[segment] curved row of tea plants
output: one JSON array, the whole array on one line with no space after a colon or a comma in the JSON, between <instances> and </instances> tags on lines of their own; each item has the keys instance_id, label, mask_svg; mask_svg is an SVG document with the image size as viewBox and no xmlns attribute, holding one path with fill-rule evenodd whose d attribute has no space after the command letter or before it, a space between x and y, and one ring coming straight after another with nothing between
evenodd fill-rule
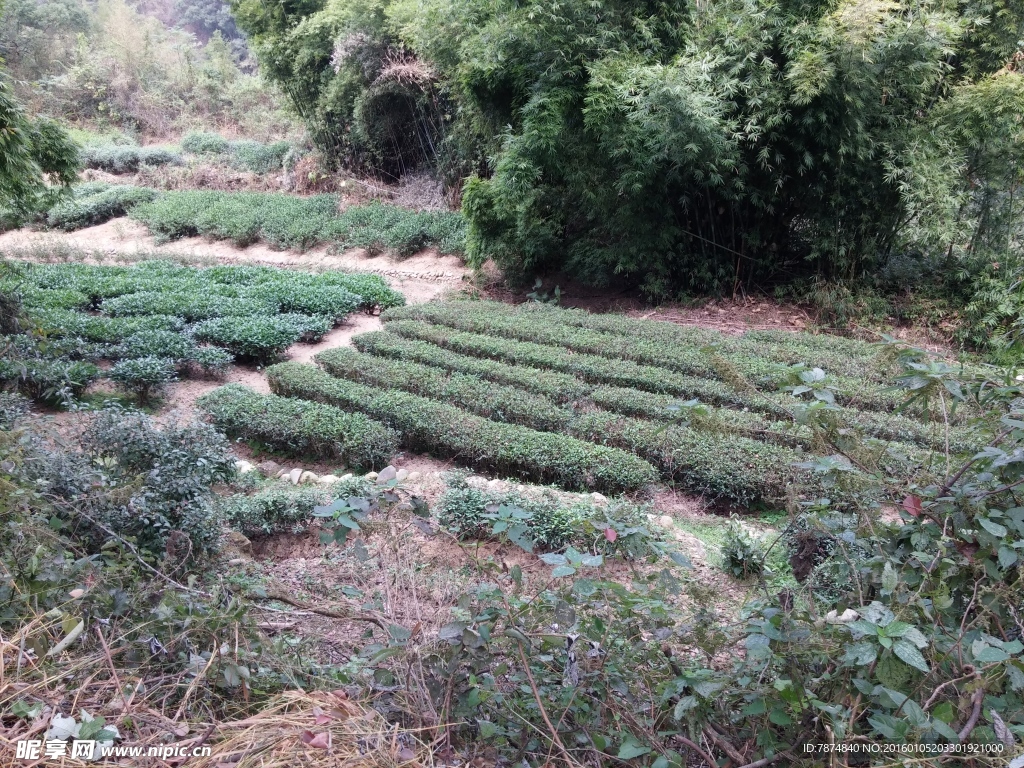
<instances>
[{"instance_id":1,"label":"curved row of tea plants","mask_svg":"<svg viewBox=\"0 0 1024 768\"><path fill-rule=\"evenodd\" d=\"M455 459L480 471L490 471L542 483L554 483L568 489L589 489L613 493L644 488L658 481L658 473L650 463L625 451L580 440L562 434L543 432L517 425L497 422L474 415L463 409L398 390L375 388L333 377L313 366L295 363L281 363L266 369L272 391L279 395L322 402L347 410L362 412L399 430L403 447Z\"/></svg>"}]
</instances>

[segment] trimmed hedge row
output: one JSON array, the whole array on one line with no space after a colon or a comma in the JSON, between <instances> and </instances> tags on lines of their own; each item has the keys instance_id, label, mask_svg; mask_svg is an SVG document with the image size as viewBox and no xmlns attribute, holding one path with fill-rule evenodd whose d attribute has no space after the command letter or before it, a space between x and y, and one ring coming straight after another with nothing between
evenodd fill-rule
<instances>
[{"instance_id":1,"label":"trimmed hedge row","mask_svg":"<svg viewBox=\"0 0 1024 768\"><path fill-rule=\"evenodd\" d=\"M274 449L300 455L310 455L337 460L353 467L370 468L385 466L397 448L398 434L383 424L358 413L351 413L320 403L262 394L237 384L229 384L204 395L197 400L197 406L209 414L214 424L230 435L258 441Z\"/></svg>"},{"instance_id":2,"label":"trimmed hedge row","mask_svg":"<svg viewBox=\"0 0 1024 768\"><path fill-rule=\"evenodd\" d=\"M487 380L510 385L546 396L557 402L565 402L584 396L591 391L591 386L571 375L548 370L511 365L488 359L459 354L427 342L411 338L405 338L386 331L371 331L353 337L352 342L358 350L377 356L400 360L409 360L444 369L474 375Z\"/></svg>"},{"instance_id":3,"label":"trimmed hedge row","mask_svg":"<svg viewBox=\"0 0 1024 768\"><path fill-rule=\"evenodd\" d=\"M300 304L317 304L327 309L317 309L314 314L329 314L347 306L355 297L357 308L368 310L401 306L405 298L390 287L380 275L331 272L316 274L258 266L195 268L161 260L149 260L130 266L95 266L65 263L24 266L24 276L29 285L48 290L71 290L86 295L96 308L105 300L129 294L159 292L193 293L241 299L261 292L272 293L281 311L299 311Z\"/></svg>"},{"instance_id":4,"label":"trimmed hedge row","mask_svg":"<svg viewBox=\"0 0 1024 768\"><path fill-rule=\"evenodd\" d=\"M516 425L498 423L468 413L458 408L397 390L380 391L360 384L335 378L313 366L291 363L282 363L267 369L267 377L273 391L278 394L329 403L338 407L366 412L401 431L403 443L412 450L422 450L449 457L455 457L479 470L520 477L543 483L552 482L569 489L596 489L609 492L640 489L657 481L658 473L649 463L627 452L578 440L558 434L541 432Z\"/></svg>"},{"instance_id":5,"label":"trimmed hedge row","mask_svg":"<svg viewBox=\"0 0 1024 768\"><path fill-rule=\"evenodd\" d=\"M138 332L162 330L179 331L184 328L185 322L179 317L167 315L151 315L116 317L96 316L68 310L49 309L31 311L31 316L49 336L60 337L78 337L92 342L114 344Z\"/></svg>"},{"instance_id":6,"label":"trimmed hedge row","mask_svg":"<svg viewBox=\"0 0 1024 768\"><path fill-rule=\"evenodd\" d=\"M403 257L429 247L436 247L441 253L458 253L464 250L464 222L460 214L448 212L415 212L381 203L350 207L340 212L338 195L319 195L303 198L276 193L201 191L170 191L151 202L133 208L130 215L147 226L157 237L166 240L198 235L230 240L242 247L262 240L276 247L304 250L323 243L335 243L343 247L362 247L374 252L387 251Z\"/></svg>"},{"instance_id":7,"label":"trimmed hedge row","mask_svg":"<svg viewBox=\"0 0 1024 768\"><path fill-rule=\"evenodd\" d=\"M817 365L834 373L862 378L877 373L878 349L870 343L836 337L825 337L827 342L809 334L777 331L751 332L735 336L695 326L684 326L664 321L641 319L614 314L593 314L584 310L559 308L540 303L512 305L495 302L460 301L446 304L444 313L435 313L440 305L430 305L419 308L434 316L460 317L486 323L494 320L524 322L536 328L555 326L562 329L583 330L659 343L667 353L667 347L681 347L693 353L711 345L731 356L754 356L788 364L800 362ZM446 324L423 313L406 314L406 319L425 319Z\"/></svg>"},{"instance_id":8,"label":"trimmed hedge row","mask_svg":"<svg viewBox=\"0 0 1024 768\"><path fill-rule=\"evenodd\" d=\"M722 371L706 348L712 345L719 346L714 351L726 358L732 368L758 388L776 391L782 382L779 365L800 360L775 360L747 351L729 350L727 337L698 330L692 333L703 337L701 343L665 338L648 339L641 324L632 334L627 335L564 325L557 310L519 310L493 302L462 302L430 303L389 311L382 319L386 322L391 320L414 319L469 332L570 349L575 352L663 368L681 374L728 381L729 376ZM873 366L860 366L852 379L848 376L833 377L840 396L844 401L884 410L894 409L901 400L896 394L876 388L864 388L865 379L877 379Z\"/></svg>"},{"instance_id":9,"label":"trimmed hedge row","mask_svg":"<svg viewBox=\"0 0 1024 768\"><path fill-rule=\"evenodd\" d=\"M538 368L546 368L573 375L592 383L626 387L687 398L697 397L708 402L737 405L785 414L784 410L770 399L754 394L733 391L719 383L625 360L616 360L595 355L569 353L563 348L472 333L453 331L449 328L412 320L390 320L386 326L387 331L407 339L416 339L466 355L495 360L507 364Z\"/></svg>"},{"instance_id":10,"label":"trimmed hedge row","mask_svg":"<svg viewBox=\"0 0 1024 768\"><path fill-rule=\"evenodd\" d=\"M58 203L46 213L45 223L48 228L70 231L100 224L124 215L135 205L154 200L158 194L156 190L128 185L113 185L96 191L75 189L72 198Z\"/></svg>"},{"instance_id":11,"label":"trimmed hedge row","mask_svg":"<svg viewBox=\"0 0 1024 768\"><path fill-rule=\"evenodd\" d=\"M476 376L443 370L413 362L406 362L377 357L346 347L340 347L318 354L315 358L316 363L333 376L372 386L398 389L431 399L456 403L475 414L496 421L518 424L542 431L563 431L574 417L570 410L556 406L548 398L508 386L498 385Z\"/></svg>"},{"instance_id":12,"label":"trimmed hedge row","mask_svg":"<svg viewBox=\"0 0 1024 768\"><path fill-rule=\"evenodd\" d=\"M545 431L556 431L591 442L623 449L655 464L666 476L696 491L743 502L763 500L773 502L781 501L791 465L797 460L794 451L730 433L731 428L758 433L762 439L792 443L797 441L797 425L771 424L751 414L721 410L723 431L707 431L659 424L590 409L579 412L556 406L546 398L506 386L495 385L477 377L458 373L451 374L419 364L380 359L345 347L321 353L314 359L331 375L371 386L392 387L434 400L456 402L467 411L495 421L511 422Z\"/></svg>"},{"instance_id":13,"label":"trimmed hedge row","mask_svg":"<svg viewBox=\"0 0 1024 768\"><path fill-rule=\"evenodd\" d=\"M115 174L134 173L142 166L181 165L183 160L180 154L163 147L145 147L109 144L85 146L80 153L82 163L85 168L103 170Z\"/></svg>"},{"instance_id":14,"label":"trimmed hedge row","mask_svg":"<svg viewBox=\"0 0 1024 768\"><path fill-rule=\"evenodd\" d=\"M432 399L457 403L466 410L492 420L518 424L543 431L572 432L578 410L592 410L592 403L604 406L594 394L606 389L619 393L617 397L603 398L608 404L621 406L607 409L629 415L651 416L660 421L674 420L675 415L667 408L675 399L626 389L599 388L589 392L589 398L581 393L587 390L585 383L574 380L580 385L581 395L577 402L559 407L548 397L513 386L495 384L475 375L452 372L419 363L379 357L347 348L337 348L318 354L314 360L331 375L369 385L399 389ZM787 445L806 444L810 434L808 430L790 422L771 422L756 414L717 408L714 418L724 429ZM644 413L642 408L633 407L637 401L653 405L659 399L662 404L660 411Z\"/></svg>"}]
</instances>

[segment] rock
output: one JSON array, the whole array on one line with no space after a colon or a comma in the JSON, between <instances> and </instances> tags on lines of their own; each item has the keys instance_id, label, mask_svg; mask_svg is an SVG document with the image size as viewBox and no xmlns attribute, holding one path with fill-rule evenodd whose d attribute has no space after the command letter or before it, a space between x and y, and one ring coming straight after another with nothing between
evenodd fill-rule
<instances>
[{"instance_id":1,"label":"rock","mask_svg":"<svg viewBox=\"0 0 1024 768\"><path fill-rule=\"evenodd\" d=\"M276 473L275 477L278 479L283 479L287 480L290 470L283 468Z\"/></svg>"},{"instance_id":2,"label":"rock","mask_svg":"<svg viewBox=\"0 0 1024 768\"><path fill-rule=\"evenodd\" d=\"M395 479L399 482L405 481L409 476L409 471L405 469L401 469L397 471Z\"/></svg>"},{"instance_id":3,"label":"rock","mask_svg":"<svg viewBox=\"0 0 1024 768\"><path fill-rule=\"evenodd\" d=\"M234 530L229 530L225 533L224 540L225 548L229 549L233 549L244 554L251 554L252 546L250 540L245 536L239 532Z\"/></svg>"},{"instance_id":4,"label":"rock","mask_svg":"<svg viewBox=\"0 0 1024 768\"><path fill-rule=\"evenodd\" d=\"M675 523L673 518L667 515L663 515L658 518L658 523L661 527L669 529L674 527Z\"/></svg>"},{"instance_id":5,"label":"rock","mask_svg":"<svg viewBox=\"0 0 1024 768\"><path fill-rule=\"evenodd\" d=\"M353 473L346 473L340 477L340 481L347 481L353 479L354 476Z\"/></svg>"},{"instance_id":6,"label":"rock","mask_svg":"<svg viewBox=\"0 0 1024 768\"><path fill-rule=\"evenodd\" d=\"M395 467L389 465L382 470L378 475L376 479L377 483L381 484L389 482L397 478L397 471Z\"/></svg>"},{"instance_id":7,"label":"rock","mask_svg":"<svg viewBox=\"0 0 1024 768\"><path fill-rule=\"evenodd\" d=\"M322 485L332 485L338 482L339 478L335 475L331 474L320 476L318 483Z\"/></svg>"},{"instance_id":8,"label":"rock","mask_svg":"<svg viewBox=\"0 0 1024 768\"><path fill-rule=\"evenodd\" d=\"M288 478L293 485L297 485L298 484L303 473L302 468L293 468L288 474Z\"/></svg>"},{"instance_id":9,"label":"rock","mask_svg":"<svg viewBox=\"0 0 1024 768\"><path fill-rule=\"evenodd\" d=\"M243 564L247 562L247 558L234 558L227 561L227 565L239 565Z\"/></svg>"},{"instance_id":10,"label":"rock","mask_svg":"<svg viewBox=\"0 0 1024 768\"><path fill-rule=\"evenodd\" d=\"M282 468L279 464L271 460L267 460L256 465L257 470L264 476L269 478L273 478L278 476Z\"/></svg>"},{"instance_id":11,"label":"rock","mask_svg":"<svg viewBox=\"0 0 1024 768\"><path fill-rule=\"evenodd\" d=\"M372 481L376 481L378 478L378 472L369 472L363 477L367 480Z\"/></svg>"},{"instance_id":12,"label":"rock","mask_svg":"<svg viewBox=\"0 0 1024 768\"><path fill-rule=\"evenodd\" d=\"M605 504L609 501L602 493L594 492L590 494L592 500L597 504Z\"/></svg>"},{"instance_id":13,"label":"rock","mask_svg":"<svg viewBox=\"0 0 1024 768\"><path fill-rule=\"evenodd\" d=\"M235 466L237 474L241 475L247 473L251 471L255 468L252 463L244 460L240 460L235 462Z\"/></svg>"},{"instance_id":14,"label":"rock","mask_svg":"<svg viewBox=\"0 0 1024 768\"><path fill-rule=\"evenodd\" d=\"M407 479L410 483L418 480L423 476L419 471L413 471L408 473Z\"/></svg>"},{"instance_id":15,"label":"rock","mask_svg":"<svg viewBox=\"0 0 1024 768\"><path fill-rule=\"evenodd\" d=\"M466 485L472 488L480 489L486 487L488 482L486 478L479 476L468 476L465 481Z\"/></svg>"},{"instance_id":16,"label":"rock","mask_svg":"<svg viewBox=\"0 0 1024 768\"><path fill-rule=\"evenodd\" d=\"M310 471L305 471L300 474L299 480L299 484L310 484L317 483L320 479L318 475Z\"/></svg>"},{"instance_id":17,"label":"rock","mask_svg":"<svg viewBox=\"0 0 1024 768\"><path fill-rule=\"evenodd\" d=\"M848 608L842 614L838 614L836 610L830 610L825 617L825 622L833 625L844 624L848 624L857 620L860 616L858 612L852 609Z\"/></svg>"}]
</instances>

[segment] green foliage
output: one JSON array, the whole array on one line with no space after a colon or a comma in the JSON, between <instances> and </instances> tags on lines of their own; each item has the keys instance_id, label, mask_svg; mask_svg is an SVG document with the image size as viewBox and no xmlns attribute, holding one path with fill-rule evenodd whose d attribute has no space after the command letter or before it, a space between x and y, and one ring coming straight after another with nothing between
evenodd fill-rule
<instances>
[{"instance_id":1,"label":"green foliage","mask_svg":"<svg viewBox=\"0 0 1024 768\"><path fill-rule=\"evenodd\" d=\"M52 205L76 178L79 164L79 156L77 148L66 133L57 123L45 118L30 118L12 93L4 71L0 70L0 165L0 197L4 208L15 221L29 214L41 211Z\"/></svg>"},{"instance_id":2,"label":"green foliage","mask_svg":"<svg viewBox=\"0 0 1024 768\"><path fill-rule=\"evenodd\" d=\"M328 488L303 486L293 486L289 483L274 483L252 495L234 495L220 499L218 506L230 525L249 537L285 532L298 533L305 531L314 517L314 508L328 504L335 498L360 497L368 495L370 483L361 477L337 483Z\"/></svg>"},{"instance_id":3,"label":"green foliage","mask_svg":"<svg viewBox=\"0 0 1024 768\"><path fill-rule=\"evenodd\" d=\"M123 216L136 204L153 201L157 195L156 190L126 185L114 185L89 193L82 189L73 189L71 198L56 205L47 211L45 221L46 225L51 228L69 231L103 223L113 218Z\"/></svg>"},{"instance_id":4,"label":"green foliage","mask_svg":"<svg viewBox=\"0 0 1024 768\"><path fill-rule=\"evenodd\" d=\"M88 385L100 377L101 372L95 365L85 362L34 357L0 359L0 386L17 391L31 399L58 405L80 397Z\"/></svg>"},{"instance_id":5,"label":"green foliage","mask_svg":"<svg viewBox=\"0 0 1024 768\"><path fill-rule=\"evenodd\" d=\"M129 336L121 344L117 354L121 359L132 359L146 357L154 357L175 360L182 360L190 358L194 354L195 348L194 341L186 335L178 332L167 330L143 330Z\"/></svg>"},{"instance_id":6,"label":"green foliage","mask_svg":"<svg viewBox=\"0 0 1024 768\"><path fill-rule=\"evenodd\" d=\"M234 474L234 464L225 439L208 425L197 423L179 424L159 428L148 417L114 409L96 414L83 439L88 455L101 459L116 459L103 465L113 484L137 487L122 503L95 510L99 521L123 535L136 537L139 545L155 553L165 550L175 560L199 559L219 549L221 520L212 503L210 485L230 479ZM50 479L68 489L72 478ZM95 531L98 540L107 538L103 531Z\"/></svg>"},{"instance_id":7,"label":"green foliage","mask_svg":"<svg viewBox=\"0 0 1024 768\"><path fill-rule=\"evenodd\" d=\"M159 238L168 239L199 235L230 240L241 247L263 240L276 247L304 250L327 242L342 247L363 247L375 252L386 251L405 257L428 247L435 247L444 254L461 252L463 234L461 216L443 211L418 213L376 202L339 211L339 198L334 195L317 195L307 198L268 193L194 191L172 191L147 204L133 208L130 215L144 224Z\"/></svg>"},{"instance_id":8,"label":"green foliage","mask_svg":"<svg viewBox=\"0 0 1024 768\"><path fill-rule=\"evenodd\" d=\"M308 455L337 460L355 467L383 467L396 450L397 432L359 413L346 413L340 409L317 403L272 395L262 395L239 385L227 385L202 396L196 404L209 414L216 426L230 434L258 441L274 449L297 455Z\"/></svg>"},{"instance_id":9,"label":"green foliage","mask_svg":"<svg viewBox=\"0 0 1024 768\"><path fill-rule=\"evenodd\" d=\"M734 521L730 523L727 533L721 547L721 556L724 568L738 578L746 579L752 577L761 577L765 572L765 565L766 553L760 542L738 523Z\"/></svg>"},{"instance_id":10,"label":"green foliage","mask_svg":"<svg viewBox=\"0 0 1024 768\"><path fill-rule=\"evenodd\" d=\"M570 489L594 488L611 492L643 488L656 480L657 473L647 462L617 449L598 446L568 437L490 421L473 415L456 407L395 390L382 391L332 377L311 366L283 362L268 369L267 374L273 391L279 394L324 402L343 408L364 412L387 423L401 432L403 445L413 450L425 450L441 456L458 456L473 467L542 482L553 482Z\"/></svg>"},{"instance_id":11,"label":"green foliage","mask_svg":"<svg viewBox=\"0 0 1024 768\"><path fill-rule=\"evenodd\" d=\"M108 375L110 379L135 395L141 403L147 403L168 384L178 379L174 359L152 356L143 356L117 361L110 370Z\"/></svg>"},{"instance_id":12,"label":"green foliage","mask_svg":"<svg viewBox=\"0 0 1024 768\"><path fill-rule=\"evenodd\" d=\"M224 317L208 320L198 324L194 330L197 340L210 342L223 347L240 357L264 363L275 359L289 346L297 342L301 337L303 332L294 321L281 317L240 316L242 317Z\"/></svg>"},{"instance_id":13,"label":"green foliage","mask_svg":"<svg viewBox=\"0 0 1024 768\"><path fill-rule=\"evenodd\" d=\"M5 430L9 430L13 429L17 421L30 411L30 401L26 398L16 393L10 392L0 392L0 429Z\"/></svg>"},{"instance_id":14,"label":"green foliage","mask_svg":"<svg viewBox=\"0 0 1024 768\"><path fill-rule=\"evenodd\" d=\"M110 173L121 174L135 173L143 166L180 165L183 161L180 155L166 148L129 146L112 144L113 145L93 145L84 147L80 153L84 167L102 170Z\"/></svg>"}]
</instances>

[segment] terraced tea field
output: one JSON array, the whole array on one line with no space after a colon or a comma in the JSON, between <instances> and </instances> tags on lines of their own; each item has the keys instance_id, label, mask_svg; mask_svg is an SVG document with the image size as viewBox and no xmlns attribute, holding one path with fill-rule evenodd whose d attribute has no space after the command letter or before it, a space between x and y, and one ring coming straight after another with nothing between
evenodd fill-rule
<instances>
[{"instance_id":1,"label":"terraced tea field","mask_svg":"<svg viewBox=\"0 0 1024 768\"><path fill-rule=\"evenodd\" d=\"M778 332L753 332L736 338L705 330L530 304L516 307L491 302L455 301L389 309L382 316L385 329L354 337L355 348L336 348L316 356L317 366L285 362L267 369L271 389L277 396L308 400L367 415L397 431L402 446L450 459L478 470L564 487L616 493L635 491L663 481L688 490L743 505L779 506L795 493L843 495L843 490L823 487L818 475L798 466L820 455L867 451L883 472L899 477L938 458L948 438L941 423L922 414L895 413L905 395L889 386L896 368L869 343ZM971 431L964 425L952 425L948 437L954 452L971 450ZM833 429L820 429L812 414L824 408ZM220 408L244 393L218 393Z\"/></svg>"}]
</instances>

